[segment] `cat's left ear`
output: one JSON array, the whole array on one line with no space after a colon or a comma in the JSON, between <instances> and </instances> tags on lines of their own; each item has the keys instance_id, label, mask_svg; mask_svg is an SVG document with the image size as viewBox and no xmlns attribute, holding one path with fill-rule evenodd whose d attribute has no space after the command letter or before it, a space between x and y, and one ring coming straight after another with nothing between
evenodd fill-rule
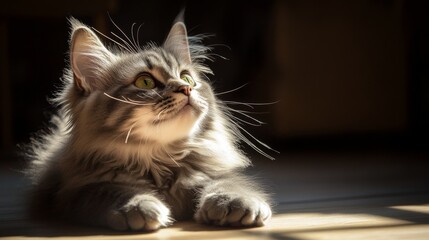
<instances>
[{"instance_id":1,"label":"cat's left ear","mask_svg":"<svg viewBox=\"0 0 429 240\"><path fill-rule=\"evenodd\" d=\"M191 56L189 47L189 43L185 24L183 22L183 10L176 19L163 45L164 49L174 54L183 61L188 64L190 64L192 60L191 61Z\"/></svg>"}]
</instances>

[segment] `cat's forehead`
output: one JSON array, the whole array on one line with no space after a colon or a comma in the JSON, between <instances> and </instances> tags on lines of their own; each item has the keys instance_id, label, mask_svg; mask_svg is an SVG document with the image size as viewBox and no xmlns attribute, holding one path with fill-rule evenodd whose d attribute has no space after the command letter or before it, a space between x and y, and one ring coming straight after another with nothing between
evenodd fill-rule
<instances>
[{"instance_id":1,"label":"cat's forehead","mask_svg":"<svg viewBox=\"0 0 429 240\"><path fill-rule=\"evenodd\" d=\"M137 53L123 55L116 64L113 65L111 70L113 71L116 76L120 76L126 79L131 80L137 76L142 73L149 73L157 79L161 81L167 81L168 79L175 78L179 77L181 71L186 70L190 71L191 66L189 66L181 61L175 55L168 52L161 48L151 48L153 49L143 50Z\"/></svg>"},{"instance_id":2,"label":"cat's forehead","mask_svg":"<svg viewBox=\"0 0 429 240\"><path fill-rule=\"evenodd\" d=\"M148 72L152 74L157 78L161 80L162 79L166 80L171 78L175 78L184 68L189 67L173 54L161 48L155 48L157 49L146 50L139 53L135 56L137 65L136 66L137 70L144 71Z\"/></svg>"},{"instance_id":3,"label":"cat's forehead","mask_svg":"<svg viewBox=\"0 0 429 240\"><path fill-rule=\"evenodd\" d=\"M182 64L178 58L175 55L168 52L161 48L154 48L156 49L147 50L140 52L138 55L148 68L151 69L155 67L162 67L166 69L172 69L180 67Z\"/></svg>"}]
</instances>

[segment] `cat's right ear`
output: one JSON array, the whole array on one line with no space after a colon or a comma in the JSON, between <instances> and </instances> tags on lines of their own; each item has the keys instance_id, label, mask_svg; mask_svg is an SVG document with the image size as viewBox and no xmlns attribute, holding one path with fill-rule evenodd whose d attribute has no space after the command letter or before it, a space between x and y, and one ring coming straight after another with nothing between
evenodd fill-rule
<instances>
[{"instance_id":1,"label":"cat's right ear","mask_svg":"<svg viewBox=\"0 0 429 240\"><path fill-rule=\"evenodd\" d=\"M80 90L88 93L102 86L104 82L102 78L105 68L111 63L115 56L103 44L95 33L89 28L74 18L70 18L69 20L72 29L70 41L70 63L73 73L74 82Z\"/></svg>"}]
</instances>

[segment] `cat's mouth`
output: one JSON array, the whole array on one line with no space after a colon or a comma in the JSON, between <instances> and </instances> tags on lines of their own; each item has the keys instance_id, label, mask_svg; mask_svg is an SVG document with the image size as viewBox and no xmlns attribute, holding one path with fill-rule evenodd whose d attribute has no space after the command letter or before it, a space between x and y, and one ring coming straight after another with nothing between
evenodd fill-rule
<instances>
[{"instance_id":1,"label":"cat's mouth","mask_svg":"<svg viewBox=\"0 0 429 240\"><path fill-rule=\"evenodd\" d=\"M194 105L190 98L186 98L181 100L176 104L174 108L163 112L161 111L153 122L154 124L158 124L166 121L174 119L181 116L185 114L189 114L190 112L194 112L197 110Z\"/></svg>"}]
</instances>

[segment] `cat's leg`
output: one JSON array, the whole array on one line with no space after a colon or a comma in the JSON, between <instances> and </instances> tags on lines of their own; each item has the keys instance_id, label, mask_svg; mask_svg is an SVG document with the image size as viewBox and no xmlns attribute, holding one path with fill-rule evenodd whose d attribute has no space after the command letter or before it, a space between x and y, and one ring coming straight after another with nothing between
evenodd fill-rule
<instances>
[{"instance_id":1,"label":"cat's leg","mask_svg":"<svg viewBox=\"0 0 429 240\"><path fill-rule=\"evenodd\" d=\"M202 189L195 218L198 222L223 226L262 226L270 218L272 214L267 195L260 190L259 187L254 185L251 180L243 176L223 176L223 177L213 181L208 184Z\"/></svg>"},{"instance_id":2,"label":"cat's leg","mask_svg":"<svg viewBox=\"0 0 429 240\"><path fill-rule=\"evenodd\" d=\"M93 183L74 190L68 190L60 192L57 198L56 205L57 211L61 213L67 218L91 225L106 226L116 230L136 230L151 231L156 230L171 223L170 210L156 194L149 192L143 192L140 188L111 183Z\"/></svg>"}]
</instances>

